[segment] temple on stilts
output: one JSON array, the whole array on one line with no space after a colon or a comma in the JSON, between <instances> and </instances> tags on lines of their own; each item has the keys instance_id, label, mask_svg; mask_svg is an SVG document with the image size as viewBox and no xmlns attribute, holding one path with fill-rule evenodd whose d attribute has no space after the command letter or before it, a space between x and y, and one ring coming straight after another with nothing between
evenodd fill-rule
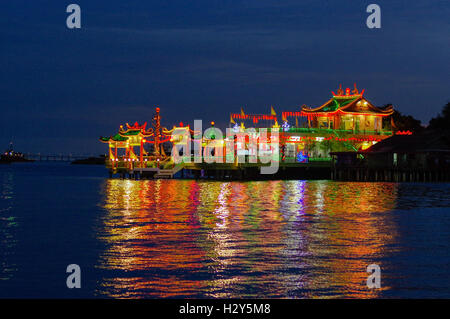
<instances>
[{"instance_id":1,"label":"temple on stilts","mask_svg":"<svg viewBox=\"0 0 450 319\"><path fill-rule=\"evenodd\" d=\"M190 178L243 179L278 178L329 178L333 160L331 153L342 152L357 152L368 148L380 141L393 135L391 115L394 111L392 106L377 107L364 97L364 89L360 92L355 85L353 89L340 87L323 105L315 107L302 106L295 110L278 113L271 106L269 114L246 114L242 107L240 113L230 113L230 124L226 134L211 123L211 127L203 132L182 123L173 126L171 130L161 126L160 108L156 108L150 127L146 127L148 123L120 126L117 134L109 137L101 137L100 141L109 145L107 164L111 177L116 174L137 178L168 178L179 177ZM260 174L260 168L272 164L276 160L277 170L275 174Z\"/></svg>"}]
</instances>

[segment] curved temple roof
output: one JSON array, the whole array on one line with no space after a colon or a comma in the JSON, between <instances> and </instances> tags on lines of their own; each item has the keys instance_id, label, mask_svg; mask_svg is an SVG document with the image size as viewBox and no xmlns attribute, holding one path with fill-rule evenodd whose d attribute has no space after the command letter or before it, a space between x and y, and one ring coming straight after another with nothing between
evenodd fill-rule
<instances>
[{"instance_id":1,"label":"curved temple roof","mask_svg":"<svg viewBox=\"0 0 450 319\"><path fill-rule=\"evenodd\" d=\"M391 115L394 111L392 105L385 108L376 107L369 101L362 96L362 94L357 95L335 95L329 100L322 105L318 107L314 108L309 108L305 105L302 106L302 111L303 115L313 115L323 113L327 113L323 115L326 115L336 113L338 112L354 114L370 114L382 116L386 116Z\"/></svg>"},{"instance_id":2,"label":"curved temple roof","mask_svg":"<svg viewBox=\"0 0 450 319\"><path fill-rule=\"evenodd\" d=\"M127 129L125 130L122 125L120 126L119 133L122 136L136 136L140 134L140 135L144 137L148 137L154 135L153 129L146 130L146 127L147 123L146 121L143 125L139 125L137 122L132 126L131 126L127 123L126 122Z\"/></svg>"},{"instance_id":3,"label":"curved temple roof","mask_svg":"<svg viewBox=\"0 0 450 319\"><path fill-rule=\"evenodd\" d=\"M126 137L121 136L120 134L116 134L116 135L108 137L100 137L100 141L105 143L114 142L123 142L128 140L128 138Z\"/></svg>"}]
</instances>

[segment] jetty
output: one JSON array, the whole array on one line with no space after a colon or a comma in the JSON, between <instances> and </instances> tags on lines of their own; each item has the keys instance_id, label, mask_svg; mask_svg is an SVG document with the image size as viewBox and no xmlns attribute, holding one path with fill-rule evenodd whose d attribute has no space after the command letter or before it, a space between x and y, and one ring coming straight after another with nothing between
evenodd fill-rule
<instances>
[{"instance_id":1,"label":"jetty","mask_svg":"<svg viewBox=\"0 0 450 319\"><path fill-rule=\"evenodd\" d=\"M433 130L416 134L406 135L396 135L379 143L364 151L348 152L331 152L333 158L332 179L338 180L355 181L378 181L401 182L446 182L450 181L450 140L447 133Z\"/></svg>"},{"instance_id":2,"label":"jetty","mask_svg":"<svg viewBox=\"0 0 450 319\"><path fill-rule=\"evenodd\" d=\"M117 134L100 137L100 141L108 145L108 152L105 163L111 177L116 176L124 178L194 178L219 179L329 179L343 174L336 170L335 157L336 152L358 152L366 150L393 135L391 117L394 111L393 106L377 107L364 96L364 90L359 91L355 85L353 90L339 88L326 102L316 107L302 106L295 110L288 110L278 113L270 106L270 113L247 114L241 107L241 112L230 114L229 126L224 133L211 122L210 127L204 130L194 122L194 126L185 125L181 122L169 129L161 125L161 112L159 108L155 109L150 125L137 123L120 125ZM261 173L266 169L273 168L269 174Z\"/></svg>"}]
</instances>

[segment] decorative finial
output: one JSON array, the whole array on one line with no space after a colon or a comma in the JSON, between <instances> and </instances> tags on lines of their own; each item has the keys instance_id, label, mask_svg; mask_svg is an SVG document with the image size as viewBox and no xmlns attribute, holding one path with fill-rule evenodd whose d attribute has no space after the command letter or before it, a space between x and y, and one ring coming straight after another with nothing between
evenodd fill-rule
<instances>
[{"instance_id":1,"label":"decorative finial","mask_svg":"<svg viewBox=\"0 0 450 319\"><path fill-rule=\"evenodd\" d=\"M353 89L352 94L357 95L359 94L359 92L357 88L356 83L354 83L354 91Z\"/></svg>"}]
</instances>

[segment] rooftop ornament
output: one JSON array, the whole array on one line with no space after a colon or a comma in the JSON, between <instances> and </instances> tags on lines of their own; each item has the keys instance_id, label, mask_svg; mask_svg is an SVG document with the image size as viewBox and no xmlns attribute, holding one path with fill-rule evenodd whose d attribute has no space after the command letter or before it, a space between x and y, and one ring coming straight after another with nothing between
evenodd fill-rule
<instances>
[{"instance_id":1,"label":"rooftop ornament","mask_svg":"<svg viewBox=\"0 0 450 319\"><path fill-rule=\"evenodd\" d=\"M354 83L354 88L351 92L350 88L346 88L345 93L343 89L342 90L342 85L340 84L336 94L335 92L331 91L331 92L334 97L345 98L349 98L362 97L364 92L364 88L360 93L357 88L356 83Z\"/></svg>"}]
</instances>

